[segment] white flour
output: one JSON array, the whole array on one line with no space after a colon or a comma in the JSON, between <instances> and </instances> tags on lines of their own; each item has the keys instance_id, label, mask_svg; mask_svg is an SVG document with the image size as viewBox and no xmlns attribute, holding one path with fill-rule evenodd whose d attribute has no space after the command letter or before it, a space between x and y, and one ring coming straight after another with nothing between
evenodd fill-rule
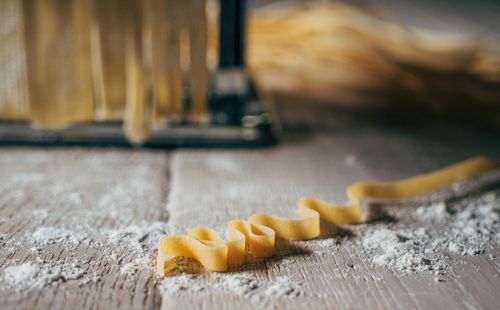
<instances>
[{"instance_id":1,"label":"white flour","mask_svg":"<svg viewBox=\"0 0 500 310\"><path fill-rule=\"evenodd\" d=\"M139 256L140 259L150 255L152 250L156 248L157 243L161 236L169 234L169 229L167 223L157 222L149 222L138 225L132 225L114 229L103 229L99 231L106 237L106 242L120 249L126 248L128 251L132 251L134 255Z\"/></svg>"},{"instance_id":2,"label":"white flour","mask_svg":"<svg viewBox=\"0 0 500 310\"><path fill-rule=\"evenodd\" d=\"M474 202L461 206L449 207L443 203L417 208L413 213L415 219L413 227L395 224L360 225L357 234L350 242L360 245L365 251L368 259L375 265L402 272L431 272L436 274L434 281L439 282L443 281L450 263L449 255L478 255L487 253L491 246L499 241L499 217L500 199L491 193ZM24 239L8 243L12 248L26 242L37 248L38 254L44 247L56 244L70 249L80 245L111 248L108 258L113 263L122 253L128 253L129 258L118 264L118 272L130 279L143 269L151 271L154 260L154 250L159 237L169 233L170 229L165 222L146 222L113 229L93 229L89 226L84 226L74 230L60 227L44 226L39 227L31 234L27 234ZM234 274L184 275L163 279L161 286L163 293L176 295L185 292L219 291L242 296L255 303L270 303L275 300L285 298L296 298L305 294L302 285L286 277L278 277L275 282L255 278L254 274L242 272ZM3 289L37 289L70 281L77 281L78 286L100 280L100 274L84 271L76 262L66 261L55 261L47 262L39 259L34 261L8 266L3 273ZM312 247L317 255L335 255L342 250L338 238L326 238L301 243ZM337 271L340 277L354 276L356 272L355 265ZM37 209L32 214L40 220L45 220L49 213L44 209ZM295 265L297 259L292 259L288 267ZM286 258L279 264L286 268ZM6 240L8 236L2 236L2 240Z\"/></svg>"},{"instance_id":3,"label":"white flour","mask_svg":"<svg viewBox=\"0 0 500 310\"><path fill-rule=\"evenodd\" d=\"M387 224L365 225L354 227L357 232L349 242L360 245L365 251L366 257L375 265L401 272L431 272L437 275L434 281L438 282L443 281L450 264L450 255L478 255L488 253L493 244L498 244L500 235L499 218L500 201L496 195L488 194L473 202L457 206L447 206L443 203L420 207L413 211L414 220L412 225L402 224ZM157 241L161 236L172 232L165 222L145 222L113 229L94 229L90 226L81 226L74 230L60 227L44 226L39 227L31 234L26 234L22 240L9 240L6 235L1 235L7 244L6 250L11 250L26 242L36 249L35 254L40 254L44 247L56 244L70 249L80 246L87 246L107 249L109 262L114 262L126 252L128 258L118 263L118 272L130 279L144 269L151 273ZM252 301L265 303L282 298L295 298L305 294L301 285L286 277L278 277L275 282L258 279L249 272L231 274L216 274L198 276L183 275L163 280L161 285L162 291L168 294L181 294L185 292L201 292L209 290L222 291L245 297ZM4 269L2 288L27 289L39 289L45 286L76 280L80 286L99 279L101 274L82 271L76 262L55 260L48 262L39 259L21 264L13 264ZM318 240L304 241L299 244L312 248L317 255L337 255L342 250L340 238L326 238ZM356 266L346 266L346 269L330 271L334 274L338 273L338 278L353 276L360 276ZM297 264L297 258L284 259L279 263L282 268L289 268ZM49 214L45 209L37 209L32 214L37 218L44 221Z\"/></svg>"},{"instance_id":4,"label":"white flour","mask_svg":"<svg viewBox=\"0 0 500 310\"><path fill-rule=\"evenodd\" d=\"M327 238L323 239L311 241L313 242L313 249L315 254L320 256L327 255L335 255L335 253L339 248L340 242L338 239L334 238Z\"/></svg>"},{"instance_id":5,"label":"white flour","mask_svg":"<svg viewBox=\"0 0 500 310\"><path fill-rule=\"evenodd\" d=\"M24 245L29 247L31 253L37 257L34 261L18 264L10 264L0 276L4 281L0 283L0 289L39 289L52 284L56 284L72 280L78 280L79 285L97 281L102 275L99 271L91 270L88 274L80 269L77 262L71 261L71 254L63 259L54 256L48 262L41 258L48 247L55 246L71 253L81 247L94 251L99 251L103 257L113 264L118 264L119 273L129 278L143 270L152 272L151 265L154 260L155 248L160 237L169 233L167 224L162 222L147 222L139 224L127 226L114 229L95 229L87 225L79 226L73 230L67 228L47 226L38 227L33 233L28 233L17 239L9 239L7 235L2 235L1 241L6 241L5 251L14 252ZM38 209L33 212L40 219L46 219L46 210ZM118 261L118 257L124 257L123 260Z\"/></svg>"},{"instance_id":6,"label":"white flour","mask_svg":"<svg viewBox=\"0 0 500 310\"><path fill-rule=\"evenodd\" d=\"M61 244L71 244L75 245L84 244L88 244L90 241L87 235L83 232L77 232L69 230L63 228L49 227L40 227L31 235L30 239L38 245Z\"/></svg>"},{"instance_id":7,"label":"white flour","mask_svg":"<svg viewBox=\"0 0 500 310\"><path fill-rule=\"evenodd\" d=\"M160 285L161 290L163 294L182 296L185 293L202 293L206 291L217 291L230 293L247 299L252 302L257 303L267 304L283 298L292 299L296 298L305 294L301 284L288 277L279 277L274 281L257 279L254 275L248 272L240 272L242 273L228 274L188 275L182 275L165 278Z\"/></svg>"},{"instance_id":8,"label":"white flour","mask_svg":"<svg viewBox=\"0 0 500 310\"><path fill-rule=\"evenodd\" d=\"M285 298L295 298L300 296L304 294L301 284L297 282L291 280L290 278L281 276L277 278L275 282L270 284L265 290L265 294L269 299L274 300Z\"/></svg>"},{"instance_id":9,"label":"white flour","mask_svg":"<svg viewBox=\"0 0 500 310\"><path fill-rule=\"evenodd\" d=\"M416 230L391 230L383 227L369 230L364 236L361 242L364 248L371 251L372 258L372 262L377 265L392 268L401 271L414 271L419 272L432 270L435 268L441 268L438 261L431 261L428 254L425 245L430 241L429 237L424 229L420 228Z\"/></svg>"},{"instance_id":10,"label":"white flour","mask_svg":"<svg viewBox=\"0 0 500 310\"><path fill-rule=\"evenodd\" d=\"M344 162L345 166L350 167L354 167L356 165L357 161L357 159L355 155L353 154L349 154L344 157Z\"/></svg>"},{"instance_id":11,"label":"white flour","mask_svg":"<svg viewBox=\"0 0 500 310\"><path fill-rule=\"evenodd\" d=\"M220 290L227 291L240 296L245 296L248 298L254 298L254 297L258 290L262 287L263 283L259 281L255 276L250 273L238 273L234 274L216 277L217 284L213 287Z\"/></svg>"},{"instance_id":12,"label":"white flour","mask_svg":"<svg viewBox=\"0 0 500 310\"><path fill-rule=\"evenodd\" d=\"M5 268L3 278L7 285L5 288L12 288L16 290L27 289L40 289L46 286L73 280L81 279L87 274L80 266L75 263L63 265L56 265L43 262L28 262L23 264Z\"/></svg>"},{"instance_id":13,"label":"white flour","mask_svg":"<svg viewBox=\"0 0 500 310\"><path fill-rule=\"evenodd\" d=\"M232 156L226 155L211 154L206 157L205 162L206 166L210 169L217 173L224 172L230 174L237 174L241 171L241 167L238 165L237 160L236 162Z\"/></svg>"},{"instance_id":14,"label":"white flour","mask_svg":"<svg viewBox=\"0 0 500 310\"><path fill-rule=\"evenodd\" d=\"M450 256L457 255L479 255L492 251L494 244L498 245L500 238L500 224L499 220L500 200L495 194L491 193L482 197L476 201L460 206L450 207L442 203L417 208L414 214L415 218L420 221L417 228L400 228L396 225L382 225L371 227L366 231L361 233L361 238L359 242L366 251L372 262L376 265L390 268L400 271L410 271L414 272L431 271L437 274L444 274L446 269L449 264Z\"/></svg>"},{"instance_id":15,"label":"white flour","mask_svg":"<svg viewBox=\"0 0 500 310\"><path fill-rule=\"evenodd\" d=\"M14 286L19 286L30 281L35 277L39 270L38 265L30 262L19 265L8 267L4 270L4 279L9 285Z\"/></svg>"},{"instance_id":16,"label":"white flour","mask_svg":"<svg viewBox=\"0 0 500 310\"><path fill-rule=\"evenodd\" d=\"M165 223L157 222L152 222L115 229L100 229L96 230L88 227L83 231L81 227L76 231L64 228L50 227L39 227L34 233L25 235L22 241L8 241L7 251L12 251L24 244L31 246L30 251L37 256L35 261L11 265L6 268L0 278L5 281L0 282L0 289L13 289L17 290L28 289L40 289L46 286L61 283L72 280L78 280L78 284L82 285L100 280L101 274L93 269L86 273L79 267L78 263L67 258L61 259L55 257L46 262L41 256L46 247L56 245L60 248L73 252L78 247L83 246L90 250L100 251L102 249L109 254L104 257L112 264L118 263L119 273L130 278L142 270L152 272L151 267L154 257L154 250L160 236L168 234L168 230ZM126 259L121 262L117 262L119 256L123 256L126 253Z\"/></svg>"},{"instance_id":17,"label":"white flour","mask_svg":"<svg viewBox=\"0 0 500 310\"><path fill-rule=\"evenodd\" d=\"M132 276L143 271L153 274L151 266L155 255L155 250L159 237L169 233L166 223L149 221L149 217L157 219L164 205L164 197L167 186L165 177L168 166L168 160L164 153L115 150L92 150L70 149L49 151L33 149L28 152L15 150L0 153L0 169L2 170L0 204L13 207L4 210L0 217L0 222L9 234L0 233L2 265L0 271L0 289L29 290L62 283L67 281L78 285L82 285L97 281L106 274L117 274L125 281L132 280ZM148 206L152 213L139 210L140 206ZM79 269L78 264L89 268L84 273ZM61 162L71 163L61 167ZM39 208L29 209L35 205Z\"/></svg>"},{"instance_id":18,"label":"white flour","mask_svg":"<svg viewBox=\"0 0 500 310\"><path fill-rule=\"evenodd\" d=\"M122 275L133 276L138 272L141 270L143 270L148 268L150 264L150 259L147 257L138 257L140 258L136 258L134 261L125 264L121 267L120 272Z\"/></svg>"},{"instance_id":19,"label":"white flour","mask_svg":"<svg viewBox=\"0 0 500 310\"><path fill-rule=\"evenodd\" d=\"M101 182L94 174L117 162L119 151L106 156L102 155L80 159L88 162L87 179L64 181L64 175L58 175L56 180L48 180L46 174L26 171L0 181L0 188L9 194L0 197L21 205L18 214L1 214L0 223L22 227L28 216L35 219L33 226L27 227L18 234L0 234L3 254L7 257L22 257L22 259L8 258L0 273L0 288L21 291L61 285L90 285L111 273L118 276L121 281L133 280L140 274L148 273L153 279L153 268L158 240L162 235L185 232L187 227L171 227L166 222L138 219L137 208L144 205L151 209L164 207L156 203L162 199L154 189L157 185L150 179L159 165L155 161L144 165L142 157L125 169L119 166L105 171L120 175L114 182ZM313 252L302 256L288 256L271 261L280 268L273 281L266 278L259 278L247 271L225 274L209 273L201 275L184 275L163 279L160 286L164 294L182 297L184 293L202 294L215 291L243 297L255 303L271 304L275 301L285 299L296 300L302 296L313 296L298 280L281 275L301 264L313 254L320 264L325 256L349 257L346 252L360 248L365 251L358 256L380 268L389 268L397 272L433 272L434 281L439 282L450 276L451 262L463 255L475 255L492 254L493 247L498 245L500 235L499 218L500 198L491 194L461 205L439 204L404 210L411 222L370 224L346 227L353 232L353 236L344 239L337 235L327 236L322 239L292 243L308 249ZM369 278L365 267L352 265L349 259L339 264L338 269L325 270L322 276L333 281L350 277ZM229 156L216 155L208 157L202 164L229 177L240 174L242 168ZM236 185L217 192L228 201L239 200L242 190L252 190L258 195L264 191L257 185L248 189ZM24 213L21 203L26 199L38 199L40 209ZM38 158L35 151L33 160L25 161L32 166L38 161L51 162L51 154ZM345 166L360 165L359 160L349 154L344 161ZM43 196L31 197L36 190L45 185ZM80 188L94 182L98 183L86 193ZM60 171L78 179L78 173ZM0 154L0 161L14 160ZM173 193L168 199L176 199ZM149 218L159 219L155 214Z\"/></svg>"},{"instance_id":20,"label":"white flour","mask_svg":"<svg viewBox=\"0 0 500 310\"><path fill-rule=\"evenodd\" d=\"M416 217L422 220L430 221L434 221L438 222L442 221L447 218L450 214L445 203L441 201L441 203L434 204L430 206L422 206L417 208L415 212Z\"/></svg>"},{"instance_id":21,"label":"white flour","mask_svg":"<svg viewBox=\"0 0 500 310\"><path fill-rule=\"evenodd\" d=\"M39 173L33 173L27 172L25 173L18 173L12 177L12 181L17 183L21 183L22 184L39 182L43 180L44 180L44 175Z\"/></svg>"},{"instance_id":22,"label":"white flour","mask_svg":"<svg viewBox=\"0 0 500 310\"><path fill-rule=\"evenodd\" d=\"M38 221L44 221L49 215L47 209L34 209L32 213L33 217Z\"/></svg>"}]
</instances>

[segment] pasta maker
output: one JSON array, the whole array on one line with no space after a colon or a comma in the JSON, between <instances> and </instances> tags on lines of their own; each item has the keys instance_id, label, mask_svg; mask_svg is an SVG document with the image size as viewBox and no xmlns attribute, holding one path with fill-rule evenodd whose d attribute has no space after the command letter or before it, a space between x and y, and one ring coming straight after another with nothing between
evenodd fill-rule
<instances>
[{"instance_id":1,"label":"pasta maker","mask_svg":"<svg viewBox=\"0 0 500 310\"><path fill-rule=\"evenodd\" d=\"M192 117L193 95L191 89L197 85L197 76L191 76L183 70L181 92L182 107L177 107L176 114L165 108L162 117L148 128L144 138L133 140L126 132L127 123L142 122L155 113L154 100L158 97L153 86L148 88L146 84L156 84L159 91L163 89L162 80L149 73L163 69L151 60L155 57L166 63L176 52L165 55L154 55L169 49L168 42L173 38L172 29L163 32L162 25L176 29L175 18L181 20L176 24L189 29L177 35L181 52L179 63L186 57L182 53L183 40L187 37L201 40L202 45L207 42L206 23L202 18L198 21L196 15L179 15L175 10L190 10L192 5L205 4L205 0L179 1L175 0L121 1L112 0L94 1L87 21L80 21L80 26L68 25L68 31L75 31L89 23L90 51L89 71L91 78L93 117L89 119L67 121L64 126L52 128L38 124L30 118L9 113L9 104L25 105L24 111L37 110L38 100L57 100L58 93L57 88L49 99L38 96L33 87L38 87L37 74L45 75L43 61L47 59L34 54L39 47L42 36L48 36L46 22L39 18L40 11L55 11L62 10L71 3L82 3L86 1L76 0L64 1L50 0L54 5L48 9L41 4L46 1L20 0L5 0L3 15L19 16L20 25L16 30L22 34L14 35L5 21L0 23L0 37L5 36L7 44L0 48L0 71L4 71L4 81L0 80L0 144L57 145L73 144L82 145L142 145L150 147L259 146L273 144L276 140L276 121L272 118L271 107L258 94L251 78L245 69L245 27L246 5L245 0L222 0L212 3L218 13L218 53L214 67L207 70L207 89L202 96L205 103L197 117ZM125 92L127 99L123 105L124 115L109 117L99 116L99 96L109 95L105 79L112 80L120 75L105 75L106 61L114 61L113 57L107 59L100 53L109 42L104 33L112 28L112 20L104 16L99 24L99 12L108 12L110 7L116 3L125 7L124 19L133 18L141 21L131 26L124 21L124 32L129 31L124 41L125 59L123 71L127 81L116 89ZM5 91L13 81L23 80L16 76L24 76L27 82L25 88L19 86L19 93L28 97L22 100ZM22 60L13 60L13 53L9 54L9 47L19 44L26 54ZM166 8L165 14L157 16L157 22L148 24L148 16L153 16L158 7ZM191 66L196 61L197 45L190 42ZM17 74L5 70L17 61L23 69ZM157 38L166 35L166 49L156 48ZM76 11L84 11L86 7L76 5L67 10L72 14ZM131 97L138 93L145 102L137 104ZM38 44L32 52L30 48L30 36ZM199 22L202 28L190 31L189 26ZM127 120L127 113L135 115ZM108 4L108 9L97 10ZM129 10L134 5L140 9ZM46 29L44 34L35 33ZM56 37L50 40L64 40ZM200 82L205 78L200 75Z\"/></svg>"}]
</instances>

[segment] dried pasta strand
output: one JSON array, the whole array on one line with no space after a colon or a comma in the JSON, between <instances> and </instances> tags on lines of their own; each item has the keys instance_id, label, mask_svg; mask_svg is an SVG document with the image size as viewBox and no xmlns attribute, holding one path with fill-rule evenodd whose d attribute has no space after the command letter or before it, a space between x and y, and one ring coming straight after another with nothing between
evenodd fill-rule
<instances>
[{"instance_id":1,"label":"dried pasta strand","mask_svg":"<svg viewBox=\"0 0 500 310\"><path fill-rule=\"evenodd\" d=\"M189 48L190 60L189 64L190 88L190 97L191 101L189 118L193 121L205 121L208 117L208 104L207 100L209 85L209 73L206 59L207 55L207 25L206 0L188 0L188 11L190 14L187 27L189 35Z\"/></svg>"},{"instance_id":2,"label":"dried pasta strand","mask_svg":"<svg viewBox=\"0 0 500 310\"><path fill-rule=\"evenodd\" d=\"M137 144L144 142L149 135L150 128L148 103L146 100L143 61L142 28L142 9L140 0L127 0L121 5L126 5L128 10L126 17L126 63L126 103L124 121L124 125L125 133L130 141Z\"/></svg>"},{"instance_id":3,"label":"dried pasta strand","mask_svg":"<svg viewBox=\"0 0 500 310\"><path fill-rule=\"evenodd\" d=\"M127 6L120 0L93 0L93 19L91 31L92 67L95 97L96 113L95 118L99 120L122 120L126 99L126 92L125 45L126 34L124 30L126 27L126 13Z\"/></svg>"},{"instance_id":4,"label":"dried pasta strand","mask_svg":"<svg viewBox=\"0 0 500 310\"><path fill-rule=\"evenodd\" d=\"M30 99L30 115L35 125L45 128L54 129L65 128L68 124L92 120L94 116L89 34L90 36L91 4L89 0L48 0L44 1L32 0L23 0L27 62L29 91Z\"/></svg>"},{"instance_id":5,"label":"dried pasta strand","mask_svg":"<svg viewBox=\"0 0 500 310\"><path fill-rule=\"evenodd\" d=\"M451 184L463 181L474 176L500 167L497 163L484 156L478 156L444 168L425 174L394 182L381 183L377 182L364 182L356 183L348 187L346 192L351 204L344 206L334 205L324 201L314 198L302 198L299 202L299 206L303 208L308 208L318 211L321 217L335 224L353 224L361 222L365 220L367 213L363 208L362 203L365 198L389 200L394 200L410 198L440 190L450 186Z\"/></svg>"},{"instance_id":6,"label":"dried pasta strand","mask_svg":"<svg viewBox=\"0 0 500 310\"><path fill-rule=\"evenodd\" d=\"M2 0L0 3L0 20L10 26L2 26L0 21L0 40L2 48L0 48L0 116L5 119L12 120L29 118L29 107L26 68L26 64L24 42L24 32L22 6L22 2L18 0Z\"/></svg>"},{"instance_id":7,"label":"dried pasta strand","mask_svg":"<svg viewBox=\"0 0 500 310\"><path fill-rule=\"evenodd\" d=\"M347 194L351 201L357 204L361 204L361 199L367 197L385 199L400 199L409 198L445 188L454 183L465 180L475 175L489 171L499 167L497 163L484 156L478 156L436 171L395 182L385 183L375 183L363 182L352 185L347 189Z\"/></svg>"},{"instance_id":8,"label":"dried pasta strand","mask_svg":"<svg viewBox=\"0 0 500 310\"><path fill-rule=\"evenodd\" d=\"M500 95L499 43L498 38L484 40L480 38L475 39L420 29L408 29L388 17L366 7L361 9L343 3L327 2L314 2L292 6L264 9L249 18L248 50L249 68L258 85L264 90L289 94L299 94L322 99L337 105L370 108L390 108L406 114L408 110L400 108L400 105L433 113L441 113L483 120L488 124L498 127L500 123L500 107L498 99Z\"/></svg>"},{"instance_id":9,"label":"dried pasta strand","mask_svg":"<svg viewBox=\"0 0 500 310\"><path fill-rule=\"evenodd\" d=\"M500 168L500 165L485 157L478 156L433 172L394 182L386 183L372 183L364 182L353 184L347 188L347 194L350 200L349 205L336 205L314 198L302 198L298 203L301 219L290 219L268 214L254 214L247 220L233 220L228 223L228 241L223 240L217 233L209 228L198 227L190 231L187 236L182 235L166 236L160 239L157 261L157 270L161 276L170 275L172 268L172 257L184 256L196 259L208 270L219 271L225 271L232 265L238 265L243 263L247 250L256 257L268 257L273 255L275 251L275 237L290 240L306 240L315 238L320 235L320 217L334 224L355 224L365 221L367 212L363 209L362 200L366 198L386 199L390 200L410 198L446 188L454 183L463 181L469 178L495 169Z\"/></svg>"},{"instance_id":10,"label":"dried pasta strand","mask_svg":"<svg viewBox=\"0 0 500 310\"><path fill-rule=\"evenodd\" d=\"M209 13L204 11L207 0L144 0L136 4L138 10L131 12L129 1L109 0L3 0L0 5L0 21L2 45L0 52L0 119L32 120L37 127L58 129L80 122L122 120L126 121L126 132L138 144L148 137L149 127L160 127L172 120L202 120L206 117L208 80L207 57L211 68L215 67L217 50L217 11L214 0L208 0ZM407 29L379 13L341 3L312 2L291 7L269 8L248 16L248 68L263 93L277 92L323 98L335 104L372 108L405 106L483 119L493 124L499 124L500 71L499 42L496 37L486 40L467 40L444 34ZM126 23L133 12L140 36L127 45ZM185 108L183 94L183 74L189 79L191 104ZM179 55L189 44L189 55ZM144 92L137 99L131 92ZM13 30L11 18L16 19L17 26ZM132 91L127 85L132 82Z\"/></svg>"},{"instance_id":11,"label":"dried pasta strand","mask_svg":"<svg viewBox=\"0 0 500 310\"><path fill-rule=\"evenodd\" d=\"M152 109L151 113L152 125L155 127L160 127L166 123L168 119L169 109L171 98L171 93L168 70L168 57L169 53L168 36L169 31L167 2L163 0L149 0L144 1L145 15L144 23L146 29L144 38L147 49L147 74L150 78L151 85L149 85L152 96Z\"/></svg>"},{"instance_id":12,"label":"dried pasta strand","mask_svg":"<svg viewBox=\"0 0 500 310\"><path fill-rule=\"evenodd\" d=\"M166 9L167 15L166 19L165 32L167 46L165 58L166 64L166 68L168 96L168 100L166 104L166 108L168 117L173 120L178 121L183 118L184 107L182 87L183 83L182 75L181 58L180 52L181 48L181 33L184 27L184 20L186 12L184 5L184 2L175 0L165 0L166 4Z\"/></svg>"},{"instance_id":13,"label":"dried pasta strand","mask_svg":"<svg viewBox=\"0 0 500 310\"><path fill-rule=\"evenodd\" d=\"M275 233L271 228L257 224L253 224L244 220L234 220L229 222L228 227L228 241L224 241L215 231L209 228L201 227L195 228L189 231L187 236L181 235L166 236L161 239L157 259L157 270L161 276L168 274L166 268L172 269L172 261L171 257L187 257L195 259L208 270L217 271L226 271L230 265L238 265L244 262L247 250L255 257L268 257L274 255L275 245Z\"/></svg>"}]
</instances>

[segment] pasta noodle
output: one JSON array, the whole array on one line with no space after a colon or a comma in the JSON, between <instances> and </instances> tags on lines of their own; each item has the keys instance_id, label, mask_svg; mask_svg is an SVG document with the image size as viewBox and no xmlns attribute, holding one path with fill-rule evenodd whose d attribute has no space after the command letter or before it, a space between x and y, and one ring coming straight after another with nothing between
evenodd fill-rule
<instances>
[{"instance_id":1,"label":"pasta noodle","mask_svg":"<svg viewBox=\"0 0 500 310\"><path fill-rule=\"evenodd\" d=\"M207 99L210 87L209 70L216 68L218 34L216 0L125 0L46 0L3 0L0 5L0 78L0 120L26 120L44 129L59 129L83 122L123 121L125 135L136 145L145 142L152 130L180 121L204 122L210 117ZM373 9L362 9L343 3L312 2L304 4L266 8L248 15L246 52L248 69L264 97L270 93L298 94L323 99L334 104L362 108L389 108L402 111L416 109L482 119L493 125L500 125L500 63L498 37L487 40L457 38L451 35L406 28Z\"/></svg>"},{"instance_id":2,"label":"pasta noodle","mask_svg":"<svg viewBox=\"0 0 500 310\"><path fill-rule=\"evenodd\" d=\"M172 267L172 257L189 257L195 259L208 270L217 271L225 271L231 266L237 266L243 263L247 250L255 257L268 257L274 254L276 237L288 240L306 240L315 238L320 235L320 218L337 225L362 223L366 220L367 213L363 208L363 199L369 198L394 200L409 198L440 190L460 181L500 167L498 164L485 157L479 156L436 171L395 182L387 183L369 183L365 182L353 184L347 188L347 195L351 202L347 205L336 205L314 198L302 198L298 203L300 219L290 219L268 214L255 214L249 217L248 221L242 220L234 220L229 222L227 231L228 241L223 240L213 229L200 227L190 230L186 236L182 235L166 236L160 239L157 260L157 271L161 276L169 275L169 271L177 269Z\"/></svg>"}]
</instances>

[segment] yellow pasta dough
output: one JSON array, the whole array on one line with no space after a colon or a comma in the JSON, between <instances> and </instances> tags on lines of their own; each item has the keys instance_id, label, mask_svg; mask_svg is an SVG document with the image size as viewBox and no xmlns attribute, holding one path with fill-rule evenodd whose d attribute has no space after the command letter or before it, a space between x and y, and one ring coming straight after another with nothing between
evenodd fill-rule
<instances>
[{"instance_id":1,"label":"yellow pasta dough","mask_svg":"<svg viewBox=\"0 0 500 310\"><path fill-rule=\"evenodd\" d=\"M287 240L303 240L312 239L320 235L320 217L334 224L354 224L364 222L366 218L366 212L363 207L363 199L370 198L392 200L409 198L444 189L452 184L500 167L497 163L483 156L479 156L433 172L394 182L382 183L370 183L366 182L356 183L348 187L346 192L350 200L348 205L336 205L314 198L302 198L298 203L300 219L290 219L268 214L255 214L249 217L248 221L242 220L233 220L228 223L228 241L223 240L213 229L201 227L190 230L187 235L164 236L160 241L157 260L157 270L160 275L169 275L169 270L172 270L172 257L188 257L196 260L207 269L220 272L225 271L231 266L243 264L248 251L255 257L268 257L273 255L275 250L275 236Z\"/></svg>"},{"instance_id":2,"label":"yellow pasta dough","mask_svg":"<svg viewBox=\"0 0 500 310\"><path fill-rule=\"evenodd\" d=\"M123 121L125 134L132 143L145 143L152 132L179 121L207 122L212 116L208 99L212 92L209 72L216 70L219 45L218 0L87 0L1 0L0 8L0 120L28 121L43 129L60 129L79 123ZM346 104L354 107L397 108L387 103L403 103L400 112L416 109L430 112L447 111L452 115L478 118L497 126L500 122L500 62L497 39L471 40L461 36L415 28L410 30L384 14L334 1L309 1L305 4L276 7L253 12L248 16L245 57L248 70L262 95L267 96L276 93L318 98L337 104Z\"/></svg>"}]
</instances>

